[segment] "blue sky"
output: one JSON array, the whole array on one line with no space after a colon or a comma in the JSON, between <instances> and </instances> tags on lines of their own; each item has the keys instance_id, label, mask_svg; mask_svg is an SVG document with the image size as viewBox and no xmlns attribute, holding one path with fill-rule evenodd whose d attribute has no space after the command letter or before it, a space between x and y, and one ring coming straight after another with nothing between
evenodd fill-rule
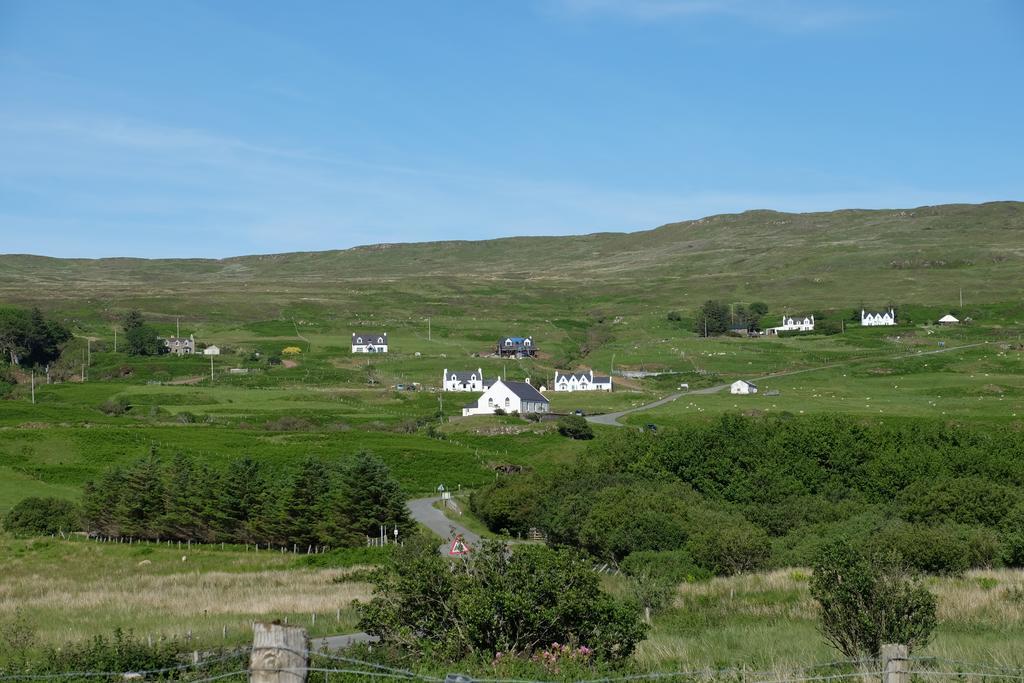
<instances>
[{"instance_id":1,"label":"blue sky","mask_svg":"<svg viewBox=\"0 0 1024 683\"><path fill-rule=\"evenodd\" d=\"M0 252L62 256L220 257L239 254L328 249L371 243L644 229L677 220L757 208L802 211L1024 199L1024 3L1009 0L871 2L867 0L558 0L430 2L193 2L0 0Z\"/></svg>"}]
</instances>

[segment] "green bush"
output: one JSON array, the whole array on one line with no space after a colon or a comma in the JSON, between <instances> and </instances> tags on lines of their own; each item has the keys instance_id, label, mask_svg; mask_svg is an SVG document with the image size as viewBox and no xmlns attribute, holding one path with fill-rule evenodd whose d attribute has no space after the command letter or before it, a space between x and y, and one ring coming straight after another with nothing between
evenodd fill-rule
<instances>
[{"instance_id":1,"label":"green bush","mask_svg":"<svg viewBox=\"0 0 1024 683\"><path fill-rule=\"evenodd\" d=\"M394 562L377 574L373 601L358 605L361 629L380 638L385 646L397 646L410 652L452 662L468 657L484 657L493 660L497 654L527 656L566 643L588 647L597 660L622 661L630 656L647 631L635 608L603 592L591 562L568 550L526 545L511 552L504 544L485 542L467 561L453 563L437 553L436 540L416 536L395 550Z\"/></svg>"},{"instance_id":2,"label":"green bush","mask_svg":"<svg viewBox=\"0 0 1024 683\"><path fill-rule=\"evenodd\" d=\"M594 438L593 429L583 416L576 415L567 415L559 418L557 425L559 433L564 436L577 440L588 440Z\"/></svg>"},{"instance_id":3,"label":"green bush","mask_svg":"<svg viewBox=\"0 0 1024 683\"><path fill-rule=\"evenodd\" d=\"M765 568L771 556L771 543L764 530L742 519L704 509L695 522L694 531L686 547L698 565L718 575L728 575Z\"/></svg>"},{"instance_id":4,"label":"green bush","mask_svg":"<svg viewBox=\"0 0 1024 683\"><path fill-rule=\"evenodd\" d=\"M490 529L512 535L525 534L531 527L538 526L539 511L545 497L542 485L535 477L526 475L500 477L490 486L472 493L470 497L470 508Z\"/></svg>"},{"instance_id":5,"label":"green bush","mask_svg":"<svg viewBox=\"0 0 1024 683\"><path fill-rule=\"evenodd\" d=\"M638 578L645 577L672 585L687 582L692 582L710 578L711 572L697 565L688 551L681 549L665 551L641 551L633 552L620 563L620 568L626 575Z\"/></svg>"},{"instance_id":6,"label":"green bush","mask_svg":"<svg viewBox=\"0 0 1024 683\"><path fill-rule=\"evenodd\" d=\"M49 497L30 497L21 500L4 518L4 527L6 531L20 537L48 535L62 532L69 533L80 530L81 526L80 512L78 506L70 501Z\"/></svg>"},{"instance_id":7,"label":"green bush","mask_svg":"<svg viewBox=\"0 0 1024 683\"><path fill-rule=\"evenodd\" d=\"M910 650L926 645L936 625L937 600L918 579L908 573L898 555L870 550L858 550L845 542L828 547L816 562L810 584L811 595L820 605L820 628L826 639L844 655L851 658L877 657L884 642L906 644Z\"/></svg>"}]
</instances>

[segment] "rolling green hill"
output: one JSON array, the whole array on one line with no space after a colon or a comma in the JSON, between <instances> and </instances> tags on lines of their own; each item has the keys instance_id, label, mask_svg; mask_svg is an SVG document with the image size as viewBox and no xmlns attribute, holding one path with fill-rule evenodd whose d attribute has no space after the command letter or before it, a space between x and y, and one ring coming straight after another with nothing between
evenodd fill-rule
<instances>
[{"instance_id":1,"label":"rolling green hill","mask_svg":"<svg viewBox=\"0 0 1024 683\"><path fill-rule=\"evenodd\" d=\"M1024 202L998 202L978 205L948 205L902 210L846 210L827 213L792 214L758 210L669 224L643 232L364 246L341 251L305 252L220 259L60 259L20 255L0 255L0 301L35 304L86 316L91 312L136 306L151 314L185 313L208 319L260 319L329 314L344 318L385 310L393 317L439 313L493 313L496 306L513 315L525 306L578 313L600 304L628 305L671 301L683 309L711 296L733 301L766 300L775 306L836 307L896 303L952 304L962 286L967 300L976 303L1019 301L1019 276L1024 265Z\"/></svg>"}]
</instances>

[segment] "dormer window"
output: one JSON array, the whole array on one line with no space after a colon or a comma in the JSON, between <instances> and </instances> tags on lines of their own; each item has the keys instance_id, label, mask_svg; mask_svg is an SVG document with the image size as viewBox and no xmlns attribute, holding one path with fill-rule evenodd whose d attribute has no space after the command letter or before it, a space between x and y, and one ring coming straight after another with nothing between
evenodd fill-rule
<instances>
[{"instance_id":1,"label":"dormer window","mask_svg":"<svg viewBox=\"0 0 1024 683\"><path fill-rule=\"evenodd\" d=\"M524 342L525 347L526 346L528 346L531 344L531 340L530 339L526 339Z\"/></svg>"},{"instance_id":2,"label":"dormer window","mask_svg":"<svg viewBox=\"0 0 1024 683\"><path fill-rule=\"evenodd\" d=\"M357 344L362 344L363 342L362 338L361 337L357 337Z\"/></svg>"}]
</instances>

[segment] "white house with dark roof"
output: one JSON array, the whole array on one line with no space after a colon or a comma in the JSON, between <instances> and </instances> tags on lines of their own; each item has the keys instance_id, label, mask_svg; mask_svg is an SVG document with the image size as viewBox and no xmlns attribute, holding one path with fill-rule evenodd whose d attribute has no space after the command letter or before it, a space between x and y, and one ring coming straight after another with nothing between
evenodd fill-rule
<instances>
[{"instance_id":1,"label":"white house with dark roof","mask_svg":"<svg viewBox=\"0 0 1024 683\"><path fill-rule=\"evenodd\" d=\"M778 334L779 332L798 331L813 331L815 323L813 314L811 315L783 315L780 326L769 328L765 331L769 334Z\"/></svg>"},{"instance_id":2,"label":"white house with dark roof","mask_svg":"<svg viewBox=\"0 0 1024 683\"><path fill-rule=\"evenodd\" d=\"M737 380L730 385L730 394L743 395L756 394L758 391L757 385L752 382L744 380Z\"/></svg>"},{"instance_id":3,"label":"white house with dark roof","mask_svg":"<svg viewBox=\"0 0 1024 683\"><path fill-rule=\"evenodd\" d=\"M388 339L386 331L382 333L376 332L365 332L361 333L352 333L351 348L351 353L388 353Z\"/></svg>"},{"instance_id":4,"label":"white house with dark roof","mask_svg":"<svg viewBox=\"0 0 1024 683\"><path fill-rule=\"evenodd\" d=\"M443 375L442 390L448 392L481 392L494 383L494 380L485 380L481 367L474 371L470 371L462 372L450 371L446 368Z\"/></svg>"},{"instance_id":5,"label":"white house with dark roof","mask_svg":"<svg viewBox=\"0 0 1024 683\"><path fill-rule=\"evenodd\" d=\"M550 403L541 393L528 382L505 381L499 378L484 392L476 402L463 406L463 416L494 414L496 410L500 409L507 413L518 413L522 415L529 413L546 413L550 411Z\"/></svg>"},{"instance_id":6,"label":"white house with dark roof","mask_svg":"<svg viewBox=\"0 0 1024 683\"><path fill-rule=\"evenodd\" d=\"M612 391L612 377L595 375L592 369L585 371L580 371L569 373L555 371L553 387L555 391L573 392L578 391Z\"/></svg>"},{"instance_id":7,"label":"white house with dark roof","mask_svg":"<svg viewBox=\"0 0 1024 683\"><path fill-rule=\"evenodd\" d=\"M894 309L890 308L888 311L878 312L868 312L862 309L861 316L861 326L891 326L896 325L896 318Z\"/></svg>"}]
</instances>

